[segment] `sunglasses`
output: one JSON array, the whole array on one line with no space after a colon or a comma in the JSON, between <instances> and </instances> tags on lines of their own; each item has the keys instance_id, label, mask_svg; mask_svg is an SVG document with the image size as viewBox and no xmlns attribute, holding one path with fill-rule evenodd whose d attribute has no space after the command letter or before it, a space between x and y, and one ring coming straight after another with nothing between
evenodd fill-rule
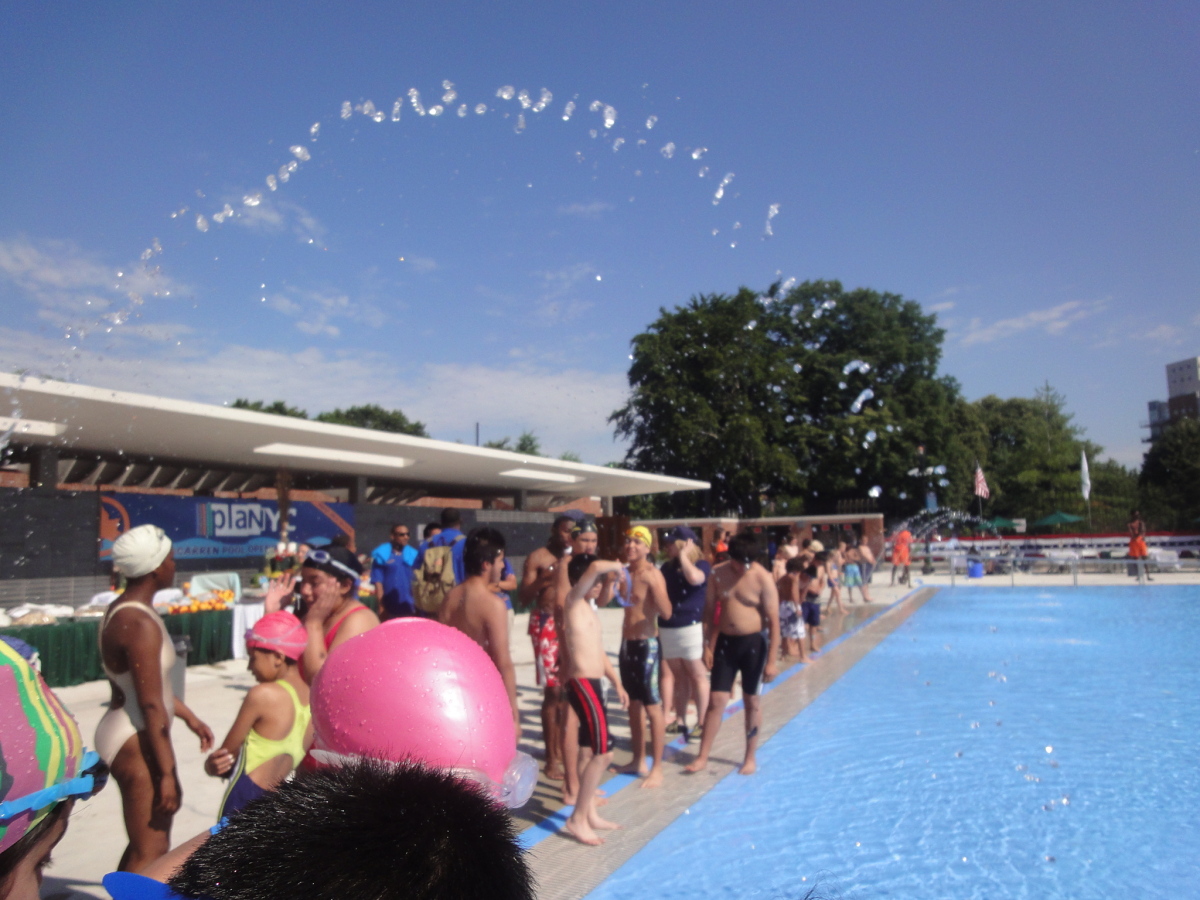
<instances>
[{"instance_id":1,"label":"sunglasses","mask_svg":"<svg viewBox=\"0 0 1200 900\"><path fill-rule=\"evenodd\" d=\"M73 778L18 798L0 803L0 821L6 821L26 812L44 809L64 799L71 798L88 799L100 791L107 783L109 772L108 767L95 751L87 751L81 761L81 772Z\"/></svg>"}]
</instances>

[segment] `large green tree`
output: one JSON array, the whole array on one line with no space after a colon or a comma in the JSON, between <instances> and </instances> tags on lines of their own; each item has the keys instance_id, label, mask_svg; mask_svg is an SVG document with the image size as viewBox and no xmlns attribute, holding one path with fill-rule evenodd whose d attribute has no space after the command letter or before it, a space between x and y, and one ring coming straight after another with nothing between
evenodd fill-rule
<instances>
[{"instance_id":1,"label":"large green tree","mask_svg":"<svg viewBox=\"0 0 1200 900\"><path fill-rule=\"evenodd\" d=\"M268 404L261 400L251 400L244 398L238 398L231 404L231 408L262 412L278 415L307 419L309 414L304 410L290 406L280 399Z\"/></svg>"},{"instance_id":2,"label":"large green tree","mask_svg":"<svg viewBox=\"0 0 1200 900\"><path fill-rule=\"evenodd\" d=\"M1170 425L1152 445L1145 455L1139 482L1142 492L1142 498L1152 525L1176 529L1193 529L1200 519L1200 421L1193 419L1183 419Z\"/></svg>"},{"instance_id":3,"label":"large green tree","mask_svg":"<svg viewBox=\"0 0 1200 900\"><path fill-rule=\"evenodd\" d=\"M660 309L659 318L633 340L629 401L610 417L618 434L632 440L625 463L636 468L711 481L710 511L756 516L766 508L788 513L833 510L839 501L876 499L882 509L895 513L911 512L921 504L925 480L906 475L920 460L947 467L945 484L933 484L941 503L961 505L969 495L972 458L983 446L983 434L953 379L937 375L943 332L915 301L866 289L847 291L837 282L816 281L762 295L744 288L735 295L702 295L673 310ZM705 498L683 494L667 507L680 514L702 513Z\"/></svg>"}]
</instances>

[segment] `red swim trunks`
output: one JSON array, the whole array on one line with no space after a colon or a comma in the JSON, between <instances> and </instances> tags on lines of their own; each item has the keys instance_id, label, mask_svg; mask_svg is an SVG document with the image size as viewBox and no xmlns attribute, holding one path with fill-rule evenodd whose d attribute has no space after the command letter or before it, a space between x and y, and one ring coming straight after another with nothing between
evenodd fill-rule
<instances>
[{"instance_id":1,"label":"red swim trunks","mask_svg":"<svg viewBox=\"0 0 1200 900\"><path fill-rule=\"evenodd\" d=\"M536 609L530 612L528 632L532 640L538 684L544 687L557 688L561 685L559 678L559 643L553 611Z\"/></svg>"}]
</instances>

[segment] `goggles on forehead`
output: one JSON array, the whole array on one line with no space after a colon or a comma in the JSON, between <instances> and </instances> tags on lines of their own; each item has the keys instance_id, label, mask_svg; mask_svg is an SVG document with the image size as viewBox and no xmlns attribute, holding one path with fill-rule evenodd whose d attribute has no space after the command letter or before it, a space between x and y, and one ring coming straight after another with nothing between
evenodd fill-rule
<instances>
[{"instance_id":1,"label":"goggles on forehead","mask_svg":"<svg viewBox=\"0 0 1200 900\"><path fill-rule=\"evenodd\" d=\"M101 790L107 782L109 770L96 751L86 751L80 764L80 773L73 778L17 798L0 802L0 822L12 819L24 813L44 809L62 800L70 798L87 799Z\"/></svg>"},{"instance_id":2,"label":"goggles on forehead","mask_svg":"<svg viewBox=\"0 0 1200 900\"><path fill-rule=\"evenodd\" d=\"M305 559L304 565L312 568L331 567L343 573L348 577L358 580L361 576L359 572L333 558L326 550L310 550ZM309 565L310 561L317 565Z\"/></svg>"}]
</instances>

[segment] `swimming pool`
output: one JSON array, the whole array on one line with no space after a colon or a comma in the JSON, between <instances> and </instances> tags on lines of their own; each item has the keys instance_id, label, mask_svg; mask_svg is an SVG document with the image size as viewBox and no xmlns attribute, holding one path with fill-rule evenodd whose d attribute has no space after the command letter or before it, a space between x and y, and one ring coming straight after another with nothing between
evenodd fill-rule
<instances>
[{"instance_id":1,"label":"swimming pool","mask_svg":"<svg viewBox=\"0 0 1200 900\"><path fill-rule=\"evenodd\" d=\"M942 590L759 750L759 776L728 776L591 893L589 898L799 897L816 885L821 896L935 898L1200 897L1200 762L1200 590L1194 587Z\"/></svg>"}]
</instances>

